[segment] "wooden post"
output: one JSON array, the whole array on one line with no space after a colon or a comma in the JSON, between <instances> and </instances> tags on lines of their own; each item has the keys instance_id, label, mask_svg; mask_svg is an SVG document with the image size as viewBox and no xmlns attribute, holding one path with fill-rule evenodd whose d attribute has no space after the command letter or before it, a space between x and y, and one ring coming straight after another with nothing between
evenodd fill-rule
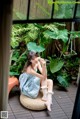
<instances>
[{"instance_id":1,"label":"wooden post","mask_svg":"<svg viewBox=\"0 0 80 119\"><path fill-rule=\"evenodd\" d=\"M0 3L0 111L7 111L8 97L8 78L9 66L9 62L10 46L10 35L11 31L12 17L13 1L14 0L1 0Z\"/></svg>"}]
</instances>

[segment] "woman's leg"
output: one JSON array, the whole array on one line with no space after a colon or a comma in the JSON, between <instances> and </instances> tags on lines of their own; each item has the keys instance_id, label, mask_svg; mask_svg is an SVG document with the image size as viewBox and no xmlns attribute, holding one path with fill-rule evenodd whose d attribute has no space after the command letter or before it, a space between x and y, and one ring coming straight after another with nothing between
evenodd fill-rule
<instances>
[{"instance_id":1,"label":"woman's leg","mask_svg":"<svg viewBox=\"0 0 80 119\"><path fill-rule=\"evenodd\" d=\"M52 103L52 94L54 94L53 89L53 81L50 79L47 80L48 91L48 95L51 95L50 99L51 105Z\"/></svg>"},{"instance_id":2,"label":"woman's leg","mask_svg":"<svg viewBox=\"0 0 80 119\"><path fill-rule=\"evenodd\" d=\"M43 101L47 101L47 90L48 92L47 87L47 79L43 80L41 80L41 87L43 95L42 99Z\"/></svg>"},{"instance_id":3,"label":"woman's leg","mask_svg":"<svg viewBox=\"0 0 80 119\"><path fill-rule=\"evenodd\" d=\"M45 86L48 87L48 91L53 91L53 81L51 79L47 79L43 80L41 78L41 87Z\"/></svg>"},{"instance_id":4,"label":"woman's leg","mask_svg":"<svg viewBox=\"0 0 80 119\"><path fill-rule=\"evenodd\" d=\"M51 79L47 79L47 82L48 92L53 92L53 81Z\"/></svg>"},{"instance_id":5,"label":"woman's leg","mask_svg":"<svg viewBox=\"0 0 80 119\"><path fill-rule=\"evenodd\" d=\"M47 79L41 79L41 86L47 86Z\"/></svg>"},{"instance_id":6,"label":"woman's leg","mask_svg":"<svg viewBox=\"0 0 80 119\"><path fill-rule=\"evenodd\" d=\"M52 98L53 90L53 81L50 79L48 79L47 82L48 91L47 96L47 102L45 103L46 105L48 110L51 111Z\"/></svg>"},{"instance_id":7,"label":"woman's leg","mask_svg":"<svg viewBox=\"0 0 80 119\"><path fill-rule=\"evenodd\" d=\"M41 80L41 87L43 94L42 100L47 101L47 94L53 92L53 81L50 79L44 79L46 80Z\"/></svg>"}]
</instances>

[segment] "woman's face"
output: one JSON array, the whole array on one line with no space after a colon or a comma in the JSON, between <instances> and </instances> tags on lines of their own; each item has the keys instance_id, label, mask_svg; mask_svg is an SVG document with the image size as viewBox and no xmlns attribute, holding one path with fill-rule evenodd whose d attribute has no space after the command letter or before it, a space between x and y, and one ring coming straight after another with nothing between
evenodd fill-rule
<instances>
[{"instance_id":1,"label":"woman's face","mask_svg":"<svg viewBox=\"0 0 80 119\"><path fill-rule=\"evenodd\" d=\"M38 63L39 57L34 56L31 60L31 63L35 65L36 64Z\"/></svg>"}]
</instances>

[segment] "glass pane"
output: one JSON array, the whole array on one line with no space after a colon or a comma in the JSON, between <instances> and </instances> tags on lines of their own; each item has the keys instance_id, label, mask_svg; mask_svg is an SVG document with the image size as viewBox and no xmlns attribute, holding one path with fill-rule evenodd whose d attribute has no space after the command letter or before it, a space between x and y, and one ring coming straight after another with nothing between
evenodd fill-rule
<instances>
[{"instance_id":1,"label":"glass pane","mask_svg":"<svg viewBox=\"0 0 80 119\"><path fill-rule=\"evenodd\" d=\"M80 18L80 4L78 4L76 16L78 18Z\"/></svg>"},{"instance_id":2,"label":"glass pane","mask_svg":"<svg viewBox=\"0 0 80 119\"><path fill-rule=\"evenodd\" d=\"M23 20L27 18L27 6L28 0L14 0L13 7L13 20L17 20L22 19Z\"/></svg>"},{"instance_id":3,"label":"glass pane","mask_svg":"<svg viewBox=\"0 0 80 119\"><path fill-rule=\"evenodd\" d=\"M52 5L48 4L48 0L31 0L30 13L30 15L29 19L46 19L44 18L49 19L51 17L51 13Z\"/></svg>"},{"instance_id":4,"label":"glass pane","mask_svg":"<svg viewBox=\"0 0 80 119\"><path fill-rule=\"evenodd\" d=\"M54 4L54 14L53 18L73 18L74 13L75 3L76 0L66 0L68 1L64 0L56 0L56 2Z\"/></svg>"}]
</instances>

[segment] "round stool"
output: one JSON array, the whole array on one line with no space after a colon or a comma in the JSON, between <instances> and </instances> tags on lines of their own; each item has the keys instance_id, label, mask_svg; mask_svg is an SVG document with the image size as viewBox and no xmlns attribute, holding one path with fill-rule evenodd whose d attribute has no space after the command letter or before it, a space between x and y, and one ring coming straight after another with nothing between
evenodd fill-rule
<instances>
[{"instance_id":1,"label":"round stool","mask_svg":"<svg viewBox=\"0 0 80 119\"><path fill-rule=\"evenodd\" d=\"M26 108L33 110L42 110L46 109L46 105L45 107L44 101L41 100L42 96L42 93L40 92L37 98L33 99L26 96L22 94L20 96L20 103Z\"/></svg>"}]
</instances>

